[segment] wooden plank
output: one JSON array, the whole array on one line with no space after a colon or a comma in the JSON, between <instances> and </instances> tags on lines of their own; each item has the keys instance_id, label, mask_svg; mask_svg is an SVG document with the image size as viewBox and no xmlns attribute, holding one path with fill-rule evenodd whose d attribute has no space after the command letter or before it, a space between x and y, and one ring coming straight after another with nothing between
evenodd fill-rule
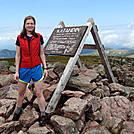
<instances>
[{"instance_id":1,"label":"wooden plank","mask_svg":"<svg viewBox=\"0 0 134 134\"><path fill-rule=\"evenodd\" d=\"M107 75L109 80L114 83L115 83L114 74L113 76L112 70L110 66L109 62L104 50L104 46L103 46L99 37L99 35L97 31L99 30L97 28L93 21L92 19L92 23L91 21L92 25L91 33L94 39L96 46L96 47L98 51L103 64Z\"/></svg>"},{"instance_id":2,"label":"wooden plank","mask_svg":"<svg viewBox=\"0 0 134 134\"><path fill-rule=\"evenodd\" d=\"M95 44L84 44L83 50L84 49L97 49Z\"/></svg>"},{"instance_id":3,"label":"wooden plank","mask_svg":"<svg viewBox=\"0 0 134 134\"><path fill-rule=\"evenodd\" d=\"M50 113L54 111L61 96L61 93L64 89L69 79L75 65L78 60L80 54L83 48L84 44L85 41L88 35L91 28L91 23L88 21L87 23L88 29L87 29L85 34L75 54L72 58L71 56L70 58L62 75L57 86L53 95L49 103L45 112L48 113Z\"/></svg>"}]
</instances>

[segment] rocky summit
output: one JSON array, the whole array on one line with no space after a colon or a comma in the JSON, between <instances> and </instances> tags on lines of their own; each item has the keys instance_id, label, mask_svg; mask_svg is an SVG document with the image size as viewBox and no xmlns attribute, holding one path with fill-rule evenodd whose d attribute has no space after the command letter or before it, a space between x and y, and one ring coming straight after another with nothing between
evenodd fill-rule
<instances>
[{"instance_id":1,"label":"rocky summit","mask_svg":"<svg viewBox=\"0 0 134 134\"><path fill-rule=\"evenodd\" d=\"M117 82L115 83L110 83L106 76L104 68L102 64L95 65L83 65L83 68L78 68L76 65L64 90L62 91L60 99L54 112L48 114L46 121L46 126L40 127L38 122L39 116L39 111L37 99L34 90L34 84L31 82L27 87L25 98L23 105L24 112L21 115L19 121L12 121L13 114L15 107L18 87L17 86L17 81L14 80L13 76L15 72L15 66L9 66L7 61L2 61L0 64L0 133L3 134L134 134L134 86L133 59L119 59L111 58L110 61L113 73ZM48 62L49 73L48 77L44 80L44 84L42 90L47 103L49 102L56 88L60 78L64 70L65 64Z\"/></svg>"}]
</instances>

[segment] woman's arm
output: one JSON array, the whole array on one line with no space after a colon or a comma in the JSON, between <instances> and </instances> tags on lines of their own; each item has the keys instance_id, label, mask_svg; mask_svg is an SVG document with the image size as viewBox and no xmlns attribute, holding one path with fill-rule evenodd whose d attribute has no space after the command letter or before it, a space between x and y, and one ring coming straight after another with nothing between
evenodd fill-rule
<instances>
[{"instance_id":1,"label":"woman's arm","mask_svg":"<svg viewBox=\"0 0 134 134\"><path fill-rule=\"evenodd\" d=\"M46 77L48 75L46 61L46 57L45 57L43 45L41 45L40 50L40 57L43 65L44 71L44 76Z\"/></svg>"},{"instance_id":2,"label":"woman's arm","mask_svg":"<svg viewBox=\"0 0 134 134\"><path fill-rule=\"evenodd\" d=\"M19 73L20 59L20 47L18 46L16 46L16 53L15 60L16 68L16 72L14 76L15 80L18 80L19 78Z\"/></svg>"},{"instance_id":3,"label":"woman's arm","mask_svg":"<svg viewBox=\"0 0 134 134\"><path fill-rule=\"evenodd\" d=\"M46 61L46 57L45 57L43 45L41 45L40 50L40 57L44 68L47 68Z\"/></svg>"}]
</instances>

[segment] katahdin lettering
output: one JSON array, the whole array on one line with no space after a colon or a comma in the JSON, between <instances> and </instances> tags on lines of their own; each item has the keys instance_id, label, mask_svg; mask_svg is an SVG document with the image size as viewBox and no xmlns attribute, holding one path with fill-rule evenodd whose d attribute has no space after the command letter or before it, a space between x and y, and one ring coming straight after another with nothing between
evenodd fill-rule
<instances>
[{"instance_id":1,"label":"katahdin lettering","mask_svg":"<svg viewBox=\"0 0 134 134\"><path fill-rule=\"evenodd\" d=\"M72 32L77 33L79 32L81 28L65 28L61 29L57 29L57 33L67 33L71 32L72 34Z\"/></svg>"}]
</instances>

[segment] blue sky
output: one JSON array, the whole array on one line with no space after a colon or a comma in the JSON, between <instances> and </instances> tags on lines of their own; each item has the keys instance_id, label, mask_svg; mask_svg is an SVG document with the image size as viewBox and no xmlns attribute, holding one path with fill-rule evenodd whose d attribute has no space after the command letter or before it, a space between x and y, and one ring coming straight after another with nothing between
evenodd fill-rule
<instances>
[{"instance_id":1,"label":"blue sky","mask_svg":"<svg viewBox=\"0 0 134 134\"><path fill-rule=\"evenodd\" d=\"M15 49L15 44L16 37L20 32L22 28L23 22L24 17L28 15L32 15L37 19L36 31L41 33L46 41L49 37L53 29L57 27L57 26L60 21L64 21L65 25L68 26L85 25L88 18L93 18L98 27L101 40L105 47L111 47L134 47L134 15L133 17L134 9L134 0L0 0L0 50L5 48L10 49ZM87 40L88 43L93 43L91 35Z\"/></svg>"}]
</instances>

